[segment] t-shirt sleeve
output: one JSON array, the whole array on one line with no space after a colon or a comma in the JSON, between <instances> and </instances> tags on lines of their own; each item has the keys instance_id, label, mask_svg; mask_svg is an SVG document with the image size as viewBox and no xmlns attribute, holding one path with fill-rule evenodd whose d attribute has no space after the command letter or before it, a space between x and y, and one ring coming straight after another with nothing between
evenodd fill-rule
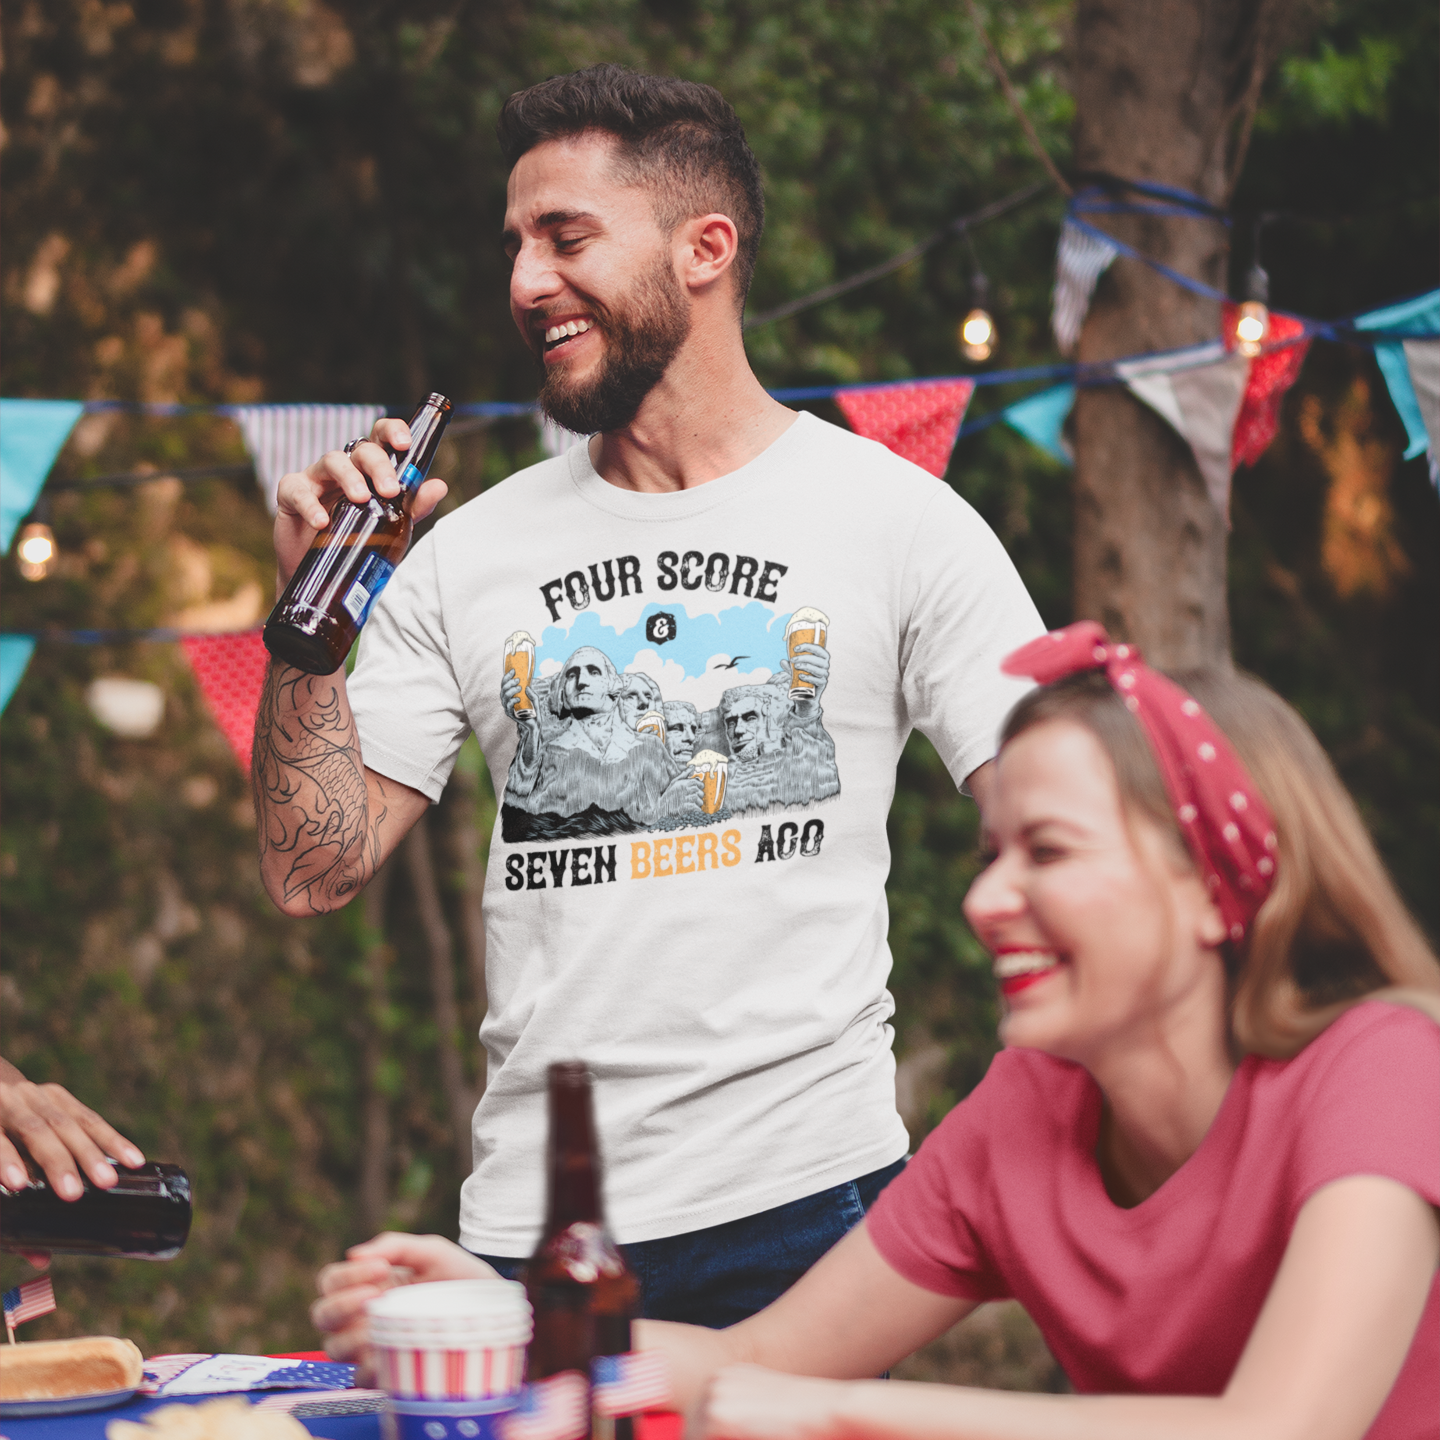
<instances>
[{"instance_id":1,"label":"t-shirt sleeve","mask_svg":"<svg viewBox=\"0 0 1440 1440\"><path fill-rule=\"evenodd\" d=\"M944 486L924 510L906 562L901 659L902 691L911 723L931 740L957 784L995 754L998 731L1011 706L1032 686L1030 681L1002 675L1000 665L1007 654L1034 639L1045 629L1038 612L1005 549L983 519L960 497Z\"/></svg>"},{"instance_id":2,"label":"t-shirt sleeve","mask_svg":"<svg viewBox=\"0 0 1440 1440\"><path fill-rule=\"evenodd\" d=\"M985 1190L989 1167L986 1127L996 1066L992 1063L991 1074L934 1129L900 1175L885 1188L866 1217L867 1232L884 1259L900 1275L930 1292L982 1301L1007 1297L1006 1285L987 1256L978 1231L979 1219L986 1209Z\"/></svg>"},{"instance_id":3,"label":"t-shirt sleeve","mask_svg":"<svg viewBox=\"0 0 1440 1440\"><path fill-rule=\"evenodd\" d=\"M1298 1108L1303 1119L1292 1155L1291 1222L1308 1198L1330 1181L1354 1175L1382 1175L1406 1185L1432 1205L1440 1205L1440 1029L1432 1019L1405 1005L1367 1004L1362 1013L1342 1018L1350 1033L1308 1080Z\"/></svg>"},{"instance_id":4,"label":"t-shirt sleeve","mask_svg":"<svg viewBox=\"0 0 1440 1440\"><path fill-rule=\"evenodd\" d=\"M437 574L435 536L433 530L405 557L376 603L362 633L356 666L346 685L357 726L365 766L424 793L433 802L438 802L470 725L451 658Z\"/></svg>"}]
</instances>

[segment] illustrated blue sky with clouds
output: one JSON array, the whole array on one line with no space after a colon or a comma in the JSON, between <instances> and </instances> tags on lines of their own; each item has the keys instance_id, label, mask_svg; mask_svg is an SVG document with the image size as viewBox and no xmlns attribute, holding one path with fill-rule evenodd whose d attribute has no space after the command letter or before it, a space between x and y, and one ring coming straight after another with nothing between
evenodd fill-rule
<instances>
[{"instance_id":1,"label":"illustrated blue sky with clouds","mask_svg":"<svg viewBox=\"0 0 1440 1440\"><path fill-rule=\"evenodd\" d=\"M721 688L760 679L779 669L784 656L784 635L789 613L776 614L766 605L753 601L712 614L688 615L681 602L647 604L636 623L622 631L605 624L594 611L581 611L568 626L548 626L538 638L535 661L538 675L554 674L580 646L593 646L608 655L622 673L632 666L654 676L667 699L690 699L702 705L716 704ZM659 611L676 617L676 638L658 646L646 637L646 622ZM724 661L739 655L749 657L732 671L715 671L710 667L717 656Z\"/></svg>"}]
</instances>

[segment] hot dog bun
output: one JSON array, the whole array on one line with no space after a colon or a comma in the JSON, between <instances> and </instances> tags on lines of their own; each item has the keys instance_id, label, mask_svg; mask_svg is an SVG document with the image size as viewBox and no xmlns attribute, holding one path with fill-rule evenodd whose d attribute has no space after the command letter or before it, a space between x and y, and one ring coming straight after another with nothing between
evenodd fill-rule
<instances>
[{"instance_id":1,"label":"hot dog bun","mask_svg":"<svg viewBox=\"0 0 1440 1440\"><path fill-rule=\"evenodd\" d=\"M143 1359L140 1351L132 1341L110 1337L87 1337L44 1342L27 1342L0 1346L0 1403L34 1400L65 1399L136 1388L143 1378Z\"/></svg>"}]
</instances>

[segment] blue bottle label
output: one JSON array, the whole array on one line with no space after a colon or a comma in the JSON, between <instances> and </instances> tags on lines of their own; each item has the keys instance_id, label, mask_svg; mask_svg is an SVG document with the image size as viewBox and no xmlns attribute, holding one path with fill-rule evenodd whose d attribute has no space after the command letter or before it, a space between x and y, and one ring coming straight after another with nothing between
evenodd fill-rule
<instances>
[{"instance_id":1,"label":"blue bottle label","mask_svg":"<svg viewBox=\"0 0 1440 1440\"><path fill-rule=\"evenodd\" d=\"M423 478L418 468L413 464L407 463L400 472L398 478L403 488L408 491L417 488Z\"/></svg>"},{"instance_id":2,"label":"blue bottle label","mask_svg":"<svg viewBox=\"0 0 1440 1440\"><path fill-rule=\"evenodd\" d=\"M358 627L364 625L374 603L393 574L395 567L389 560L373 553L366 558L342 600L343 605Z\"/></svg>"}]
</instances>

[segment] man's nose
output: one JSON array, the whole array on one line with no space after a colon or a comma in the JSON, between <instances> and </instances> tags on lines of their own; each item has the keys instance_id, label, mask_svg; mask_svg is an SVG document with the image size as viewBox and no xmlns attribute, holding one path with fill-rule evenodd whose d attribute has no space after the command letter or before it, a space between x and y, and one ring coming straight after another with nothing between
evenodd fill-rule
<instances>
[{"instance_id":1,"label":"man's nose","mask_svg":"<svg viewBox=\"0 0 1440 1440\"><path fill-rule=\"evenodd\" d=\"M564 287L543 248L535 242L527 240L521 244L513 262L510 283L510 297L512 306L518 313L535 307L553 298Z\"/></svg>"}]
</instances>

